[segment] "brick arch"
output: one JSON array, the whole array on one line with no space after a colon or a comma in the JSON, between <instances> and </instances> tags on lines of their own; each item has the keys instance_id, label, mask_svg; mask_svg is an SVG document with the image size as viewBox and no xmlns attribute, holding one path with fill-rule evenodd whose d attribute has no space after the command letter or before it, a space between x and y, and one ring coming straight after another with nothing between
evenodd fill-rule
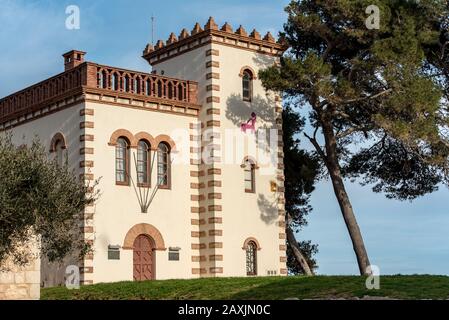
<instances>
[{"instance_id":1,"label":"brick arch","mask_svg":"<svg viewBox=\"0 0 449 320\"><path fill-rule=\"evenodd\" d=\"M248 243L252 241L256 244L257 250L261 250L261 247L257 239L253 237L248 237L250 238L247 238L244 242L242 249L245 250L247 249Z\"/></svg>"},{"instance_id":2,"label":"brick arch","mask_svg":"<svg viewBox=\"0 0 449 320\"><path fill-rule=\"evenodd\" d=\"M132 250L133 248L134 242L137 237L142 234L150 237L154 243L155 247L155 250L166 250L164 239L158 229L151 225L142 223L143 224L138 224L131 228L126 234L122 248L125 250Z\"/></svg>"},{"instance_id":3,"label":"brick arch","mask_svg":"<svg viewBox=\"0 0 449 320\"><path fill-rule=\"evenodd\" d=\"M117 140L121 137L123 137L127 139L130 144L130 147L137 147L137 143L135 139L133 134L129 131L125 129L119 129L115 131L114 131L110 138L109 145L112 146L116 146L117 144Z\"/></svg>"},{"instance_id":4,"label":"brick arch","mask_svg":"<svg viewBox=\"0 0 449 320\"><path fill-rule=\"evenodd\" d=\"M172 152L176 151L176 145L172 138L170 136L163 134L162 135L158 135L155 139L156 144L156 148L162 142L166 143L170 147L170 151Z\"/></svg>"},{"instance_id":5,"label":"brick arch","mask_svg":"<svg viewBox=\"0 0 449 320\"><path fill-rule=\"evenodd\" d=\"M241 68L239 75L241 77L243 77L244 73L245 69L246 70L250 71L252 75L252 79L255 80L257 80L257 74L254 70L254 69L248 66L245 66Z\"/></svg>"},{"instance_id":6,"label":"brick arch","mask_svg":"<svg viewBox=\"0 0 449 320\"><path fill-rule=\"evenodd\" d=\"M158 143L157 143L155 138L148 133L144 132L139 132L134 136L134 140L135 140L137 145L140 140L143 140L149 143L152 150L157 150Z\"/></svg>"},{"instance_id":7,"label":"brick arch","mask_svg":"<svg viewBox=\"0 0 449 320\"><path fill-rule=\"evenodd\" d=\"M241 168L245 168L245 162L248 161L255 165L255 169L259 169L260 168L255 158L251 156L245 156L242 162L241 167Z\"/></svg>"},{"instance_id":8,"label":"brick arch","mask_svg":"<svg viewBox=\"0 0 449 320\"><path fill-rule=\"evenodd\" d=\"M67 144L65 136L60 132L57 132L53 137L50 144L50 149L49 149L51 153L56 152L56 145L58 142L62 142L62 146L61 147L62 149L66 149L67 148Z\"/></svg>"}]
</instances>

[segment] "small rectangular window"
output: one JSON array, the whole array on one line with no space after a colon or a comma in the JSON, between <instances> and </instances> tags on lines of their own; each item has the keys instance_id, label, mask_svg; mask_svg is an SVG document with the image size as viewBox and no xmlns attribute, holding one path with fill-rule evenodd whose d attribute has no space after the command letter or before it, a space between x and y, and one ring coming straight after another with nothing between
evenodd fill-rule
<instances>
[{"instance_id":1,"label":"small rectangular window","mask_svg":"<svg viewBox=\"0 0 449 320\"><path fill-rule=\"evenodd\" d=\"M119 246L115 246L109 245L108 248L108 260L120 260L120 248Z\"/></svg>"},{"instance_id":2,"label":"small rectangular window","mask_svg":"<svg viewBox=\"0 0 449 320\"><path fill-rule=\"evenodd\" d=\"M176 247L171 247L169 248L168 257L169 261L179 261L180 257L180 252L179 254L180 248Z\"/></svg>"}]
</instances>

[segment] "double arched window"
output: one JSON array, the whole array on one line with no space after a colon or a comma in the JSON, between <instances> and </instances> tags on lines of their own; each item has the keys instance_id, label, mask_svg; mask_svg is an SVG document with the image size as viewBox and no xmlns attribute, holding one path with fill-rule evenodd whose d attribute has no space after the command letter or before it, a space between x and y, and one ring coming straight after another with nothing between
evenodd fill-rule
<instances>
[{"instance_id":1,"label":"double arched window","mask_svg":"<svg viewBox=\"0 0 449 320\"><path fill-rule=\"evenodd\" d=\"M246 101L251 102L253 97L253 82L254 76L252 72L248 69L244 69L242 75L242 92L243 100Z\"/></svg>"},{"instance_id":2,"label":"double arched window","mask_svg":"<svg viewBox=\"0 0 449 320\"><path fill-rule=\"evenodd\" d=\"M137 153L137 179L139 186L150 186L150 144L143 140L140 140L138 144Z\"/></svg>"},{"instance_id":3,"label":"double arched window","mask_svg":"<svg viewBox=\"0 0 449 320\"><path fill-rule=\"evenodd\" d=\"M129 142L125 138L121 137L117 139L116 150L116 183L122 185L129 185Z\"/></svg>"},{"instance_id":4,"label":"double arched window","mask_svg":"<svg viewBox=\"0 0 449 320\"><path fill-rule=\"evenodd\" d=\"M170 156L170 147L165 143L160 143L158 147L158 173L157 171L158 182L159 188L165 189L169 189L170 187L170 163L171 165Z\"/></svg>"}]
</instances>

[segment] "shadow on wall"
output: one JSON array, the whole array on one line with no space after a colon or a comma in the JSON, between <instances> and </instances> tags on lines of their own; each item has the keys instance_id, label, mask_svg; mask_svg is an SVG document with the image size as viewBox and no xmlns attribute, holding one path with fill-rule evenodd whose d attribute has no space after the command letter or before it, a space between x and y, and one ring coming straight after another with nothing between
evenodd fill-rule
<instances>
[{"instance_id":1,"label":"shadow on wall","mask_svg":"<svg viewBox=\"0 0 449 320\"><path fill-rule=\"evenodd\" d=\"M255 55L257 56L253 58L253 61L258 68L259 70L263 70L275 64L275 58L271 57L272 56L260 55Z\"/></svg>"},{"instance_id":2,"label":"shadow on wall","mask_svg":"<svg viewBox=\"0 0 449 320\"><path fill-rule=\"evenodd\" d=\"M226 106L226 110L225 117L229 120L238 128L240 128L242 124L247 122L251 117L251 113L255 113L257 117L256 126L257 131L265 130L266 140L263 147L266 152L270 152L270 133L268 130L274 127L276 117L274 103L270 104L268 100L260 95L255 96L251 102L243 101L242 95L233 94L227 99ZM257 146L260 146L260 141L257 139L259 135L254 135L254 140Z\"/></svg>"},{"instance_id":3,"label":"shadow on wall","mask_svg":"<svg viewBox=\"0 0 449 320\"><path fill-rule=\"evenodd\" d=\"M272 224L276 222L278 217L278 211L277 198L271 201L264 195L259 193L257 202L261 214L261 218L267 225Z\"/></svg>"}]
</instances>

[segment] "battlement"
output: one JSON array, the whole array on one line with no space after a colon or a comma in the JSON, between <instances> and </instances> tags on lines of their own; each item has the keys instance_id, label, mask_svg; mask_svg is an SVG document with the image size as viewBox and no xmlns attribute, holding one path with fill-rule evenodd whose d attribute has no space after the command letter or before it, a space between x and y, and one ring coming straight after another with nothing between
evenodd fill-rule
<instances>
[{"instance_id":1,"label":"battlement","mask_svg":"<svg viewBox=\"0 0 449 320\"><path fill-rule=\"evenodd\" d=\"M229 46L273 56L280 56L286 51L288 47L281 39L277 41L269 31L263 38L255 28L249 35L242 25L234 31L231 25L226 22L220 29L211 16L203 28L197 22L191 32L184 28L177 37L175 33L171 33L167 41L159 40L155 46L148 44L143 52L143 58L147 60L151 65L155 65L179 55L197 48L208 44L213 43Z\"/></svg>"}]
</instances>

